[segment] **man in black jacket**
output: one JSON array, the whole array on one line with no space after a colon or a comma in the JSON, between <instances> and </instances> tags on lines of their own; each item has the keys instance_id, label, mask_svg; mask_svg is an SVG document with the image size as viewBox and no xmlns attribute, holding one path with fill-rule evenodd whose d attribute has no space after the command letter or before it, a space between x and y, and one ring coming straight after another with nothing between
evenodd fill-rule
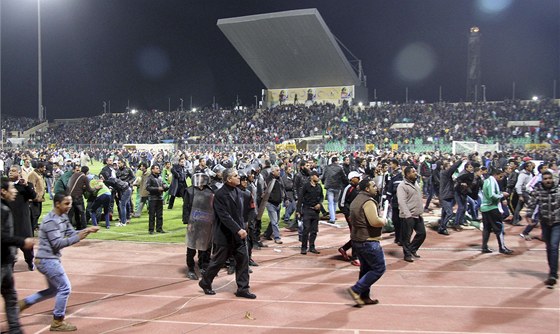
<instances>
[{"instance_id":1,"label":"man in black jacket","mask_svg":"<svg viewBox=\"0 0 560 334\"><path fill-rule=\"evenodd\" d=\"M212 283L218 272L223 266L231 253L235 260L235 265L237 289L236 296L255 300L256 296L249 291L249 260L246 240L247 236L244 219L245 211L251 209L243 206L243 193L238 187L240 180L237 170L233 168L229 168L223 171L223 176L224 186L215 193L214 200L214 208L216 223L214 234L214 252L207 270L203 275L199 285L207 295L214 295L215 291L212 288Z\"/></svg>"},{"instance_id":2,"label":"man in black jacket","mask_svg":"<svg viewBox=\"0 0 560 334\"><path fill-rule=\"evenodd\" d=\"M186 163L184 158L181 158L178 164L173 165L172 170L171 168L172 178L171 185L169 189L169 196L170 196L169 200L168 209L172 209L174 204L175 197L182 197L186 188L186 180L188 172L186 168Z\"/></svg>"},{"instance_id":3,"label":"man in black jacket","mask_svg":"<svg viewBox=\"0 0 560 334\"><path fill-rule=\"evenodd\" d=\"M321 179L327 191L328 206L329 214L329 223L334 224L336 219L336 205L340 195L340 193L348 183L347 178L347 174L345 174L342 167L338 163L338 157L332 157L331 162L325 169Z\"/></svg>"},{"instance_id":4,"label":"man in black jacket","mask_svg":"<svg viewBox=\"0 0 560 334\"><path fill-rule=\"evenodd\" d=\"M131 199L132 193L132 185L134 182L136 177L130 167L129 168L124 160L118 160L118 168L116 172L117 178L125 182L129 186L118 191L119 200L118 205L119 212L120 222L117 226L125 226L129 222L133 212Z\"/></svg>"},{"instance_id":5,"label":"man in black jacket","mask_svg":"<svg viewBox=\"0 0 560 334\"><path fill-rule=\"evenodd\" d=\"M31 221L29 205L29 201L36 197L36 194L32 185L24 180L19 173L19 166L15 165L11 165L8 176L10 181L13 182L14 186L17 191L17 195L13 201L8 201L8 205L13 215L18 218L18 223L14 225L14 235L22 238L33 237L33 229ZM33 249L22 249L25 261L28 265L28 270L33 271L35 267L33 263L34 255Z\"/></svg>"},{"instance_id":6,"label":"man in black jacket","mask_svg":"<svg viewBox=\"0 0 560 334\"><path fill-rule=\"evenodd\" d=\"M19 321L19 310L13 275L13 270L15 247L32 250L34 243L33 238L25 238L14 236L14 226L13 215L7 204L14 201L16 197L17 191L7 178L3 177L1 180L1 246L1 293L5 303L5 310L9 328L9 333L22 333Z\"/></svg>"},{"instance_id":7,"label":"man in black jacket","mask_svg":"<svg viewBox=\"0 0 560 334\"><path fill-rule=\"evenodd\" d=\"M278 244L282 244L279 227L281 204L285 196L284 186L280 177L280 168L277 166L272 166L266 180L267 187L274 179L274 183L266 204L266 207L270 221L269 225L264 234L265 239L269 239L274 238L274 242Z\"/></svg>"},{"instance_id":8,"label":"man in black jacket","mask_svg":"<svg viewBox=\"0 0 560 334\"><path fill-rule=\"evenodd\" d=\"M156 232L161 233L166 233L163 229L163 194L166 189L167 191L167 186L164 185L162 180L160 176L160 167L157 165L153 165L151 168L151 173L148 177L146 184L146 188L149 194L148 198L149 202L149 234L154 234L154 222L155 224Z\"/></svg>"},{"instance_id":9,"label":"man in black jacket","mask_svg":"<svg viewBox=\"0 0 560 334\"><path fill-rule=\"evenodd\" d=\"M305 255L308 251L315 254L321 254L315 247L315 242L318 232L319 212L324 198L323 194L323 190L319 182L319 176L317 171L311 171L308 183L304 184L301 191L298 196L297 210L297 214L303 221L303 231L301 239L301 254ZM309 250L308 247L308 241L309 243Z\"/></svg>"},{"instance_id":10,"label":"man in black jacket","mask_svg":"<svg viewBox=\"0 0 560 334\"><path fill-rule=\"evenodd\" d=\"M401 222L398 202L397 195L397 189L399 185L403 180L402 170L397 159L392 159L390 162L390 167L392 172L391 177L387 185L386 194L387 199L391 204L392 213L391 218L395 231L394 233L395 235L394 243L397 243L400 247L401 243L400 239L401 235Z\"/></svg>"},{"instance_id":11,"label":"man in black jacket","mask_svg":"<svg viewBox=\"0 0 560 334\"><path fill-rule=\"evenodd\" d=\"M443 167L440 173L440 195L439 200L442 211L438 230L438 234L449 235L449 233L447 230L447 223L453 214L453 207L455 203L454 190L454 182L452 177L454 172L458 169L462 162L462 160L458 160L452 165L447 161L443 163Z\"/></svg>"},{"instance_id":12,"label":"man in black jacket","mask_svg":"<svg viewBox=\"0 0 560 334\"><path fill-rule=\"evenodd\" d=\"M285 210L284 215L284 222L287 228L291 231L297 231L297 222L291 221L290 219L291 215L295 212L296 206L296 199L294 185L294 178L293 169L291 165L287 165L285 171L284 175L282 177L282 182L284 185L285 194L284 205Z\"/></svg>"}]
</instances>

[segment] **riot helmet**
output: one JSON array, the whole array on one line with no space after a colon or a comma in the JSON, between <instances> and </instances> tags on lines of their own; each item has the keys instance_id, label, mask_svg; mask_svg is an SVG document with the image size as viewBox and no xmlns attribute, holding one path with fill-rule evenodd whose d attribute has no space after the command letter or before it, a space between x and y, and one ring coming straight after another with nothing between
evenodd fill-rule
<instances>
[{"instance_id":1,"label":"riot helmet","mask_svg":"<svg viewBox=\"0 0 560 334\"><path fill-rule=\"evenodd\" d=\"M203 187L208 185L209 183L209 177L207 174L203 173L195 173L192 177L192 183L194 187Z\"/></svg>"}]
</instances>

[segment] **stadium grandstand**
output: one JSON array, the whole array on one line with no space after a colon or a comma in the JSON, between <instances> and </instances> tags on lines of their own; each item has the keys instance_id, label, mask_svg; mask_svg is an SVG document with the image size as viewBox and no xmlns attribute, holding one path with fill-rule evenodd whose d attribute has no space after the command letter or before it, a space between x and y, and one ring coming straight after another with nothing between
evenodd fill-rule
<instances>
[{"instance_id":1,"label":"stadium grandstand","mask_svg":"<svg viewBox=\"0 0 560 334\"><path fill-rule=\"evenodd\" d=\"M29 147L122 148L166 143L174 148L207 151L221 151L235 149L250 151L276 150L333 151L371 151L376 149L421 152L437 151L455 153L466 151L494 151L508 149L528 149L557 147L559 143L558 118L560 101L555 99L484 101L424 103L420 101L409 103L368 103L366 80L361 63L331 32L316 9L304 9L273 13L219 19L216 24L266 87L262 92L263 105L259 108L239 106L217 110L204 109L183 111L145 111L118 113L109 113L87 118L65 119L43 122L27 118L8 117L2 119L2 144L8 147ZM480 88L473 78L474 91Z\"/></svg>"},{"instance_id":2,"label":"stadium grandstand","mask_svg":"<svg viewBox=\"0 0 560 334\"><path fill-rule=\"evenodd\" d=\"M370 148L405 150L415 152L439 150L445 152L452 152L454 141L476 142L482 144L499 144L500 149L515 148L556 147L559 142L558 120L555 116L560 112L558 100L539 100L466 103L437 103L389 104L370 106L337 106L330 104L291 104L259 109L249 108L189 111L121 113L108 114L73 120L56 120L40 127L25 119L20 122L13 118L2 119L2 129L26 128L21 134L26 133L27 137L4 137L3 145L31 147L55 146L68 147L122 147L127 144L144 144L173 143L178 148L199 148L205 150L218 150L235 146L249 150L261 150L288 143L300 144L303 138L313 137L316 141L297 148L312 150L339 151L366 150L366 146Z\"/></svg>"},{"instance_id":3,"label":"stadium grandstand","mask_svg":"<svg viewBox=\"0 0 560 334\"><path fill-rule=\"evenodd\" d=\"M266 87L262 94L264 105L269 107L284 104L299 104L328 103L337 106L355 101L368 101L366 79L363 73L361 60L357 59L331 32L316 8L281 12L223 19L218 20L217 25ZM353 58L348 60L344 52Z\"/></svg>"}]
</instances>

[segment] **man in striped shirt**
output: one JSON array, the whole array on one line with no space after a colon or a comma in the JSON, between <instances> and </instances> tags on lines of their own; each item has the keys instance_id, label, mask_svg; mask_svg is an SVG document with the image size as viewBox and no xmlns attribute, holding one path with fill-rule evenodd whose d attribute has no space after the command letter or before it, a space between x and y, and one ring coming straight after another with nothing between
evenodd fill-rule
<instances>
[{"instance_id":1,"label":"man in striped shirt","mask_svg":"<svg viewBox=\"0 0 560 334\"><path fill-rule=\"evenodd\" d=\"M36 303L52 297L56 296L55 306L53 312L53 319L50 329L52 331L73 331L77 330L76 326L64 321L68 299L71 291L71 284L61 264L61 249L73 245L86 237L90 233L94 233L99 230L99 226L94 226L78 231L74 230L68 217L68 213L72 205L72 197L68 196L63 193L58 193L54 195L53 204L53 210L45 216L40 226L39 235L39 247L35 259L35 263L38 271L45 275L48 283L48 288L25 298L18 303L21 311Z\"/></svg>"}]
</instances>

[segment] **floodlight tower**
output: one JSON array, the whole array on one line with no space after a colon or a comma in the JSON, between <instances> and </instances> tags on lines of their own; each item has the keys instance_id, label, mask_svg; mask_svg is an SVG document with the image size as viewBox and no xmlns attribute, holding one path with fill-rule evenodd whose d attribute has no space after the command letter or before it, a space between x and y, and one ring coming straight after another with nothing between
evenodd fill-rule
<instances>
[{"instance_id":1,"label":"floodlight tower","mask_svg":"<svg viewBox=\"0 0 560 334\"><path fill-rule=\"evenodd\" d=\"M480 48L480 42L481 36L480 29L475 26L470 28L470 33L468 39L468 54L467 77L466 101L477 102L480 96L479 91L481 88L481 71Z\"/></svg>"}]
</instances>

